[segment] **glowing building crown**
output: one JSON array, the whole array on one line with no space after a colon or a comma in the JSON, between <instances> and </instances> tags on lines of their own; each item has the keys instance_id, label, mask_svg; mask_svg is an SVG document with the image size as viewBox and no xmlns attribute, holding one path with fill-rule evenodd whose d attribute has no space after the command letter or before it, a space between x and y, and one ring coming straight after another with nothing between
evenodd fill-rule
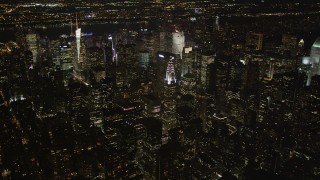
<instances>
[{"instance_id":1,"label":"glowing building crown","mask_svg":"<svg viewBox=\"0 0 320 180\"><path fill-rule=\"evenodd\" d=\"M175 72L174 65L171 59L168 63L166 73L166 79L165 79L168 84L176 83Z\"/></svg>"}]
</instances>

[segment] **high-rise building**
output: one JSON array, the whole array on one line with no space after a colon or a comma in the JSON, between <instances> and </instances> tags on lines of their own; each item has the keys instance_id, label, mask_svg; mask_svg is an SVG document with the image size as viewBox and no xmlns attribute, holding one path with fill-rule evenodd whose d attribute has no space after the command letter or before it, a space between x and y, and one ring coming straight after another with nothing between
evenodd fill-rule
<instances>
[{"instance_id":1,"label":"high-rise building","mask_svg":"<svg viewBox=\"0 0 320 180\"><path fill-rule=\"evenodd\" d=\"M77 63L82 63L83 61L83 59L80 59L80 55L81 41L81 28L78 28L78 26L75 32L76 36L76 40L77 54Z\"/></svg>"},{"instance_id":2,"label":"high-rise building","mask_svg":"<svg viewBox=\"0 0 320 180\"><path fill-rule=\"evenodd\" d=\"M83 41L81 39L82 34L81 33L81 28L79 28L78 21L78 15L76 15L76 28L75 32L76 44L76 57L73 64L74 68L74 72L80 79L81 75L81 71L83 71L85 62L85 45Z\"/></svg>"},{"instance_id":3,"label":"high-rise building","mask_svg":"<svg viewBox=\"0 0 320 180\"><path fill-rule=\"evenodd\" d=\"M108 41L112 42L111 43L112 53L112 62L116 63L117 65L118 61L118 56L115 45L112 35L110 34L108 37Z\"/></svg>"},{"instance_id":4,"label":"high-rise building","mask_svg":"<svg viewBox=\"0 0 320 180\"><path fill-rule=\"evenodd\" d=\"M194 54L192 50L192 47L187 47L185 48L184 49L183 56L181 64L181 77L182 77L189 72L189 73L193 73L193 62Z\"/></svg>"},{"instance_id":5,"label":"high-rise building","mask_svg":"<svg viewBox=\"0 0 320 180\"><path fill-rule=\"evenodd\" d=\"M263 48L263 34L261 33L248 33L246 39L246 47L249 49L258 50L262 50Z\"/></svg>"},{"instance_id":6,"label":"high-rise building","mask_svg":"<svg viewBox=\"0 0 320 180\"><path fill-rule=\"evenodd\" d=\"M320 37L318 37L314 43L311 48L310 57L304 57L302 58L302 62L300 68L300 70L304 71L307 75L307 84L305 85L310 86L311 84L311 80L314 75L320 75ZM304 43L300 41L298 46L302 46L303 44Z\"/></svg>"},{"instance_id":7,"label":"high-rise building","mask_svg":"<svg viewBox=\"0 0 320 180\"><path fill-rule=\"evenodd\" d=\"M148 68L150 59L149 60L150 55L148 51L141 51L140 54L140 66L144 68L145 69L147 69Z\"/></svg>"},{"instance_id":8,"label":"high-rise building","mask_svg":"<svg viewBox=\"0 0 320 180\"><path fill-rule=\"evenodd\" d=\"M33 33L30 33L26 35L26 39L28 47L32 53L32 55L33 57L32 56L33 63L37 62L38 50L38 40L39 38L37 34Z\"/></svg>"},{"instance_id":9,"label":"high-rise building","mask_svg":"<svg viewBox=\"0 0 320 180\"><path fill-rule=\"evenodd\" d=\"M72 71L73 63L72 65L74 55L72 49L69 45L67 37L62 39L66 40L66 43L60 44L58 48L59 48L57 56L57 63L58 61L61 67L59 68L62 70L63 74L63 79L65 87L68 84L69 74L73 72Z\"/></svg>"},{"instance_id":10,"label":"high-rise building","mask_svg":"<svg viewBox=\"0 0 320 180\"><path fill-rule=\"evenodd\" d=\"M320 75L320 37L318 37L314 43L311 48L310 56L312 61L312 75Z\"/></svg>"},{"instance_id":11,"label":"high-rise building","mask_svg":"<svg viewBox=\"0 0 320 180\"><path fill-rule=\"evenodd\" d=\"M158 46L159 51L169 51L168 45L169 39L169 38L166 32L162 31L160 32L159 33L159 46L158 44L159 48Z\"/></svg>"},{"instance_id":12,"label":"high-rise building","mask_svg":"<svg viewBox=\"0 0 320 180\"><path fill-rule=\"evenodd\" d=\"M155 92L161 99L163 98L164 90L164 84L167 77L167 70L169 61L171 61L171 66L170 64L171 68L173 64L174 67L176 59L174 54L167 52L159 51L157 54L157 59L155 69L155 78L153 83L155 87Z\"/></svg>"},{"instance_id":13,"label":"high-rise building","mask_svg":"<svg viewBox=\"0 0 320 180\"><path fill-rule=\"evenodd\" d=\"M181 55L180 56L181 59L182 57L183 48L185 47L185 36L183 31L180 31L176 30L176 31L172 33L172 53L177 55Z\"/></svg>"},{"instance_id":14,"label":"high-rise building","mask_svg":"<svg viewBox=\"0 0 320 180\"><path fill-rule=\"evenodd\" d=\"M292 35L286 34L285 33L282 37L282 50L285 51L289 51L291 55L294 55L296 53L298 45L298 41L297 37Z\"/></svg>"},{"instance_id":15,"label":"high-rise building","mask_svg":"<svg viewBox=\"0 0 320 180\"><path fill-rule=\"evenodd\" d=\"M163 126L163 143L169 142L168 141L169 130L175 127L176 123L176 119L175 115L176 109L176 93L177 85L175 71L174 67L173 62L171 59L167 64L166 77L164 81L164 85L163 104L163 110L162 114Z\"/></svg>"},{"instance_id":16,"label":"high-rise building","mask_svg":"<svg viewBox=\"0 0 320 180\"><path fill-rule=\"evenodd\" d=\"M196 77L195 75L191 73L188 73L186 74L182 77L180 85L181 87L181 93L187 95L185 94L190 94L194 96L196 96Z\"/></svg>"},{"instance_id":17,"label":"high-rise building","mask_svg":"<svg viewBox=\"0 0 320 180\"><path fill-rule=\"evenodd\" d=\"M144 116L149 117L158 117L160 116L161 106L161 101L158 97L153 94L150 94L142 96L143 110L143 112Z\"/></svg>"},{"instance_id":18,"label":"high-rise building","mask_svg":"<svg viewBox=\"0 0 320 180\"><path fill-rule=\"evenodd\" d=\"M205 89L209 88L207 87L209 83L208 82L208 65L214 62L215 58L215 54L212 52L206 52L201 55L201 62L199 74L200 79L200 83L204 89Z\"/></svg>"},{"instance_id":19,"label":"high-rise building","mask_svg":"<svg viewBox=\"0 0 320 180\"><path fill-rule=\"evenodd\" d=\"M267 71L267 75L266 79L268 80L272 80L274 73L274 66L275 62L274 64L274 58L270 58L269 63L269 67Z\"/></svg>"}]
</instances>

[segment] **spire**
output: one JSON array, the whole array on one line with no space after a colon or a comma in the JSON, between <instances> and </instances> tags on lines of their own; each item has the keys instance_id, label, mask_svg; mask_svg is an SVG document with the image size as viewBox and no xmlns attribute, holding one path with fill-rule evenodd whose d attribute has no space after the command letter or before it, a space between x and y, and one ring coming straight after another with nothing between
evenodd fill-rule
<instances>
[{"instance_id":1,"label":"spire","mask_svg":"<svg viewBox=\"0 0 320 180\"><path fill-rule=\"evenodd\" d=\"M76 29L78 29L78 13L76 13Z\"/></svg>"}]
</instances>

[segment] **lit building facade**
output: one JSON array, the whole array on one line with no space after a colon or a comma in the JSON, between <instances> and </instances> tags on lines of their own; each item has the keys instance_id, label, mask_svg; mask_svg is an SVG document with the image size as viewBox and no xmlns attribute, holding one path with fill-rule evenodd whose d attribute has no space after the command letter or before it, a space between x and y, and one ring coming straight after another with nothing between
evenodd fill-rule
<instances>
[{"instance_id":1,"label":"lit building facade","mask_svg":"<svg viewBox=\"0 0 320 180\"><path fill-rule=\"evenodd\" d=\"M263 48L263 34L261 33L248 33L246 39L246 47L249 49L258 50L262 50Z\"/></svg>"},{"instance_id":2,"label":"lit building facade","mask_svg":"<svg viewBox=\"0 0 320 180\"><path fill-rule=\"evenodd\" d=\"M38 35L34 33L30 33L26 35L26 38L27 44L31 52L32 52L33 58L32 57L33 63L37 62L38 50Z\"/></svg>"},{"instance_id":3,"label":"lit building facade","mask_svg":"<svg viewBox=\"0 0 320 180\"><path fill-rule=\"evenodd\" d=\"M172 33L172 53L177 55L181 55L180 56L181 59L182 57L183 48L185 47L185 36L183 31L179 32L181 31L177 31Z\"/></svg>"},{"instance_id":4,"label":"lit building facade","mask_svg":"<svg viewBox=\"0 0 320 180\"><path fill-rule=\"evenodd\" d=\"M175 118L176 110L176 92L177 86L175 72L175 71L172 59L167 63L166 77L164 81L164 86L163 111L162 115L163 127L163 142L164 144L168 142L168 140L169 130L175 127L176 123L176 116Z\"/></svg>"}]
</instances>

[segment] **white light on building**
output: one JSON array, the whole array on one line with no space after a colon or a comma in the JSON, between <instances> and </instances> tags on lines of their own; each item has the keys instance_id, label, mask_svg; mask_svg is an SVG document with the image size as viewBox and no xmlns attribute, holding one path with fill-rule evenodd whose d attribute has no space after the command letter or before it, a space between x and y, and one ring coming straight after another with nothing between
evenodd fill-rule
<instances>
[{"instance_id":1,"label":"white light on building","mask_svg":"<svg viewBox=\"0 0 320 180\"><path fill-rule=\"evenodd\" d=\"M177 31L172 33L172 42L173 40L172 47L172 53L175 54L179 54L181 57L182 59L182 55L183 49L185 45L185 38L183 30L182 32Z\"/></svg>"}]
</instances>

